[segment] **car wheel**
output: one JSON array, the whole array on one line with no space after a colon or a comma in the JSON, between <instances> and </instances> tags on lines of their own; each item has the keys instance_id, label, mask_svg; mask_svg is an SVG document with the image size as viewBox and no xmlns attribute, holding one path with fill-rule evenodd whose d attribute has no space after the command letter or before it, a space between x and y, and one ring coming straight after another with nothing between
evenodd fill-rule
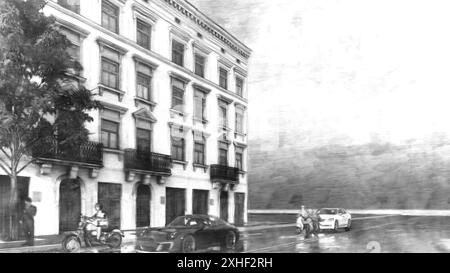
<instances>
[{"instance_id":1,"label":"car wheel","mask_svg":"<svg viewBox=\"0 0 450 273\"><path fill-rule=\"evenodd\" d=\"M235 249L236 245L237 237L234 231L229 231L226 236L225 235L224 241L222 244L222 248L226 250L230 250Z\"/></svg>"},{"instance_id":2,"label":"car wheel","mask_svg":"<svg viewBox=\"0 0 450 273\"><path fill-rule=\"evenodd\" d=\"M338 221L335 221L334 226L333 232L334 230L334 232L338 232L339 226L338 225Z\"/></svg>"},{"instance_id":3,"label":"car wheel","mask_svg":"<svg viewBox=\"0 0 450 273\"><path fill-rule=\"evenodd\" d=\"M350 231L351 229L351 219L349 219L347 223L347 227L345 229L346 231Z\"/></svg>"},{"instance_id":4,"label":"car wheel","mask_svg":"<svg viewBox=\"0 0 450 273\"><path fill-rule=\"evenodd\" d=\"M182 249L181 249L183 253L190 253L195 251L196 249L196 244L195 239L192 235L188 235L183 239L182 244Z\"/></svg>"}]
</instances>

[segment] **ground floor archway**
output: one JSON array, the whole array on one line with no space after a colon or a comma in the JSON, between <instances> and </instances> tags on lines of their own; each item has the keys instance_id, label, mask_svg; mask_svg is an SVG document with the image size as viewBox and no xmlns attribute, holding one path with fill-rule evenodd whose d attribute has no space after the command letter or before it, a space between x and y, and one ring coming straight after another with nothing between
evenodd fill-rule
<instances>
[{"instance_id":1,"label":"ground floor archway","mask_svg":"<svg viewBox=\"0 0 450 273\"><path fill-rule=\"evenodd\" d=\"M137 186L136 191L136 227L145 227L150 226L150 222L151 204L150 206L151 198L151 191L150 186L143 184L139 183Z\"/></svg>"},{"instance_id":2,"label":"ground floor archway","mask_svg":"<svg viewBox=\"0 0 450 273\"><path fill-rule=\"evenodd\" d=\"M78 179L65 179L61 181L59 189L59 229L60 233L68 231L76 230L79 222L81 211L81 181Z\"/></svg>"}]
</instances>

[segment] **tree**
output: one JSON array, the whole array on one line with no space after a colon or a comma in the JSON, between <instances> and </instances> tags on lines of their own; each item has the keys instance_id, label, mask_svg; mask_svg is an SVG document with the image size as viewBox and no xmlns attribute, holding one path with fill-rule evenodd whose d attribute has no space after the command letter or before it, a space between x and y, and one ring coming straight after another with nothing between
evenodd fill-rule
<instances>
[{"instance_id":1,"label":"tree","mask_svg":"<svg viewBox=\"0 0 450 273\"><path fill-rule=\"evenodd\" d=\"M69 55L68 50L72 43L60 32L54 18L44 15L42 10L47 1L41 0L26 1L22 0L2 0L0 4L0 138L0 168L9 176L11 189L9 204L10 239L17 239L18 235L15 231L17 222L14 218L17 213L18 203L18 194L17 183L18 175L26 168L35 161L37 147L44 145L46 139L54 139L65 148L76 147L88 141L88 131L85 127L85 123L92 121L92 117L86 112L100 107L99 103L93 99L92 93L76 81L73 72L77 72L82 69L81 65Z\"/></svg>"}]
</instances>

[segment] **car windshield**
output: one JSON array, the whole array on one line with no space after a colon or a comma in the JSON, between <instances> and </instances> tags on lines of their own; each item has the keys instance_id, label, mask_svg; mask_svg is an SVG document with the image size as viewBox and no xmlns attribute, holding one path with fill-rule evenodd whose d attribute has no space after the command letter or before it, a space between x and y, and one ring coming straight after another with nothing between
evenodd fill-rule
<instances>
[{"instance_id":1,"label":"car windshield","mask_svg":"<svg viewBox=\"0 0 450 273\"><path fill-rule=\"evenodd\" d=\"M320 209L318 213L319 214L337 214L337 211L339 210L335 209Z\"/></svg>"},{"instance_id":2,"label":"car windshield","mask_svg":"<svg viewBox=\"0 0 450 273\"><path fill-rule=\"evenodd\" d=\"M176 218L166 226L171 227L181 227L198 226L202 221L204 224L208 224L206 222L199 218L197 218L186 216L181 216Z\"/></svg>"},{"instance_id":3,"label":"car windshield","mask_svg":"<svg viewBox=\"0 0 450 273\"><path fill-rule=\"evenodd\" d=\"M226 224L228 223L223 220L217 217L211 216L209 216L209 220L211 221L212 225L216 226L217 225L228 225Z\"/></svg>"}]
</instances>

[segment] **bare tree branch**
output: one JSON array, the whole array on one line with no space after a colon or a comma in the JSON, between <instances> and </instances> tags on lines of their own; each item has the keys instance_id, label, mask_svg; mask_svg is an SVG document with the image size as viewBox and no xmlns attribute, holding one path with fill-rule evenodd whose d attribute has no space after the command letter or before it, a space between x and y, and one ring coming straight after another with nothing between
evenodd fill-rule
<instances>
[{"instance_id":1,"label":"bare tree branch","mask_svg":"<svg viewBox=\"0 0 450 273\"><path fill-rule=\"evenodd\" d=\"M11 160L10 154L9 156L3 148L0 148L0 149L8 159L9 160Z\"/></svg>"},{"instance_id":2,"label":"bare tree branch","mask_svg":"<svg viewBox=\"0 0 450 273\"><path fill-rule=\"evenodd\" d=\"M0 163L0 167L5 171L8 176L12 176L11 175L10 169L9 171L8 168L3 165L4 164L6 165L7 166L3 160L3 159L0 158L3 163L2 165L2 163Z\"/></svg>"},{"instance_id":3,"label":"bare tree branch","mask_svg":"<svg viewBox=\"0 0 450 273\"><path fill-rule=\"evenodd\" d=\"M16 172L18 174L31 164L35 162L35 159L34 158L32 159L28 162L21 168Z\"/></svg>"}]
</instances>

